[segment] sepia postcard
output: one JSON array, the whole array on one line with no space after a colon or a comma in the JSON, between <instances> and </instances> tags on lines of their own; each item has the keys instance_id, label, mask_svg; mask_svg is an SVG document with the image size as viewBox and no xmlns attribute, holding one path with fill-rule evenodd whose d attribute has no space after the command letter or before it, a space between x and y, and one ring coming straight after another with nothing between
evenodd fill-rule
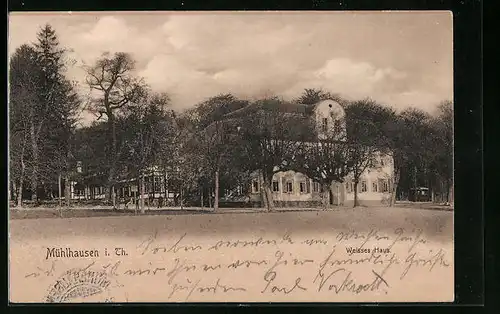
<instances>
[{"instance_id":1,"label":"sepia postcard","mask_svg":"<svg viewBox=\"0 0 500 314\"><path fill-rule=\"evenodd\" d=\"M449 11L225 12L52 12L10 13L8 26L9 230L9 299L11 303L68 303L317 302L450 302L454 300L453 64L452 15Z\"/></svg>"}]
</instances>

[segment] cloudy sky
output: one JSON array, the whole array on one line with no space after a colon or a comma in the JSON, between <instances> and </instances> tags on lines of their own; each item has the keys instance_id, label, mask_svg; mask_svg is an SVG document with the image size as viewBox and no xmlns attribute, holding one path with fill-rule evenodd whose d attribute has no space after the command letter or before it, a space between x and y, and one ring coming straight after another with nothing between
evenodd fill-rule
<instances>
[{"instance_id":1,"label":"cloudy sky","mask_svg":"<svg viewBox=\"0 0 500 314\"><path fill-rule=\"evenodd\" d=\"M154 90L169 92L175 108L187 108L213 95L230 92L241 97L251 98L275 93L286 98L297 97L304 88L323 88L351 99L369 97L399 109L413 106L432 111L440 101L453 98L452 17L449 12L261 12L231 13L227 12L195 13L170 12L116 13L110 12L74 13L14 14L9 15L9 55L22 44L35 41L36 31L46 23L50 23L58 33L61 44L73 50L72 56L77 62L67 75L82 82L81 91L85 93L83 64L90 64L104 52L129 51L137 61L137 74L144 77Z\"/></svg>"}]
</instances>

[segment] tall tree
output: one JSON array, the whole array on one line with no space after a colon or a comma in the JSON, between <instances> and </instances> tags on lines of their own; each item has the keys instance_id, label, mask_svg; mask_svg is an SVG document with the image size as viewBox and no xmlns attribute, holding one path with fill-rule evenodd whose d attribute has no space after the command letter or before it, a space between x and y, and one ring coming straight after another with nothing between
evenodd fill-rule
<instances>
[{"instance_id":1,"label":"tall tree","mask_svg":"<svg viewBox=\"0 0 500 314\"><path fill-rule=\"evenodd\" d=\"M242 112L238 112L240 117L238 126L241 140L238 150L239 158L242 163L242 168L248 171L256 171L261 175L262 187L261 192L265 207L270 211L274 210L274 205L271 187L273 175L281 171L291 170L292 156L296 151L299 143L307 133L303 131L304 122L309 118L299 113L286 112L286 108L294 108L291 105L286 103L278 98L270 98L255 102L249 110Z\"/></svg>"},{"instance_id":2,"label":"tall tree","mask_svg":"<svg viewBox=\"0 0 500 314\"><path fill-rule=\"evenodd\" d=\"M180 114L171 111L171 126L169 136L165 137L165 141L162 141L161 148L162 153L165 157L161 159L168 178L167 182L171 191L174 195L174 203L183 207L186 194L189 191L196 191L201 178L203 177L202 169L203 161L196 147L192 145L192 140L197 129L195 122L194 111L189 110Z\"/></svg>"},{"instance_id":3,"label":"tall tree","mask_svg":"<svg viewBox=\"0 0 500 314\"><path fill-rule=\"evenodd\" d=\"M239 100L231 94L223 94L211 98L199 104L195 109L197 120L196 122L197 130L193 139L199 153L203 158L203 163L208 182L213 181L214 197L214 210L217 210L219 206L220 182L220 177L229 170L224 166L229 164L232 156L233 146L230 142L233 138L230 136L231 130L226 129L233 127L224 120L224 116L229 113L242 108L247 105L247 102ZM210 181L208 178L214 178Z\"/></svg>"},{"instance_id":4,"label":"tall tree","mask_svg":"<svg viewBox=\"0 0 500 314\"><path fill-rule=\"evenodd\" d=\"M61 154L67 157L68 140L67 136L74 121L74 113L79 104L73 85L66 77L65 72L68 61L65 57L66 50L60 47L55 30L50 25L46 25L37 33L37 42L32 46L24 45L16 52L11 61L11 94L10 105L13 110L11 117L15 121L16 112L22 112L23 130L21 139L23 162L21 166L23 174L23 181L27 169L29 168L31 195L32 200L38 204L40 187L50 185L54 178L53 174L58 172L57 162L61 160L52 156ZM23 103L19 102L20 97L24 98ZM19 128L19 123L15 122L16 128ZM18 88L25 88L24 92ZM25 145L29 142L29 148Z\"/></svg>"},{"instance_id":5,"label":"tall tree","mask_svg":"<svg viewBox=\"0 0 500 314\"><path fill-rule=\"evenodd\" d=\"M358 193L358 187L362 176L368 169L379 165L380 154L386 154L388 151L389 139L386 131L392 125L394 112L390 108L385 107L370 99L351 102L346 108L346 118L347 134L349 145L349 161L354 187L354 206L359 206Z\"/></svg>"},{"instance_id":6,"label":"tall tree","mask_svg":"<svg viewBox=\"0 0 500 314\"><path fill-rule=\"evenodd\" d=\"M10 156L9 171L13 189L15 193L18 207L21 207L26 176L31 169L30 157L30 128L34 122L32 122L34 110L38 106L39 80L41 76L40 68L36 62L37 57L36 52L31 46L23 45L17 49L10 60L9 79L9 121L10 131L9 146Z\"/></svg>"},{"instance_id":7,"label":"tall tree","mask_svg":"<svg viewBox=\"0 0 500 314\"><path fill-rule=\"evenodd\" d=\"M441 149L435 151L440 153L436 157L437 171L442 179L443 178L446 184L447 203L452 203L453 179L454 179L453 174L454 169L453 164L453 152L454 148L453 141L453 103L450 101L443 101L438 108L438 112L439 112L436 123L437 134L440 135L438 140L436 142Z\"/></svg>"},{"instance_id":8,"label":"tall tree","mask_svg":"<svg viewBox=\"0 0 500 314\"><path fill-rule=\"evenodd\" d=\"M167 95L153 94L145 94L143 99L138 100L134 106L129 106L127 112L127 116L123 119L121 131L125 133L124 138L127 148L128 169L132 170L135 177L139 177L140 195L140 209L143 214L145 210L144 205L145 184L144 179L147 171L153 169L159 157L158 154L161 153L161 143L164 138L169 136L169 122L166 108L169 104L169 100Z\"/></svg>"},{"instance_id":9,"label":"tall tree","mask_svg":"<svg viewBox=\"0 0 500 314\"><path fill-rule=\"evenodd\" d=\"M93 66L86 67L87 77L86 81L91 90L96 95L92 98L90 109L98 115L98 119L104 116L107 118L108 134L108 144L106 148L108 159L107 170L108 168L108 177L105 192L108 203L111 199L112 190L116 181L119 154L117 138L116 121L117 113L127 106L134 103L144 95L145 86L142 80L134 75L135 62L129 54L120 52L112 55L105 53L96 62Z\"/></svg>"},{"instance_id":10,"label":"tall tree","mask_svg":"<svg viewBox=\"0 0 500 314\"><path fill-rule=\"evenodd\" d=\"M450 203L452 198L453 180L453 105L451 101L444 101L439 104L436 115L430 118L429 134L426 136L428 148L427 151L431 154L427 156L430 160L427 164L427 169L426 178L430 185L432 193L437 192L445 196L444 202Z\"/></svg>"},{"instance_id":11,"label":"tall tree","mask_svg":"<svg viewBox=\"0 0 500 314\"><path fill-rule=\"evenodd\" d=\"M299 143L297 152L293 156L292 166L295 170L305 174L315 182L319 183L321 187L323 207L326 209L329 203L333 204L333 199L329 201L329 195L333 198L336 194L336 183L343 183L345 178L351 171L349 156L350 148L347 138L343 117L333 117L326 131L320 130L313 124L309 125L306 129L310 134L310 139ZM343 201L341 195L339 203Z\"/></svg>"},{"instance_id":12,"label":"tall tree","mask_svg":"<svg viewBox=\"0 0 500 314\"><path fill-rule=\"evenodd\" d=\"M71 142L76 120L76 114L81 102L75 90L75 84L66 77L67 66L70 61L66 55L67 49L61 47L54 29L47 23L37 35L37 43L35 43L35 49L37 53L37 62L41 68L42 74L40 100L46 110L39 124L32 137L32 146L35 169L33 183L38 186L38 175L42 174L46 181L53 181L55 177L49 178L54 173L65 173L65 196L68 206L70 197L70 174L73 166ZM45 166L40 170L39 161ZM39 142L43 133L43 143Z\"/></svg>"},{"instance_id":13,"label":"tall tree","mask_svg":"<svg viewBox=\"0 0 500 314\"><path fill-rule=\"evenodd\" d=\"M419 173L424 173L431 165L434 159L434 155L431 142L433 137L432 122L431 116L422 110L410 107L399 114L396 125L393 131L392 144L392 150L394 162L395 180L392 190L391 204L394 204L396 191L399 189L400 180L406 183L404 189L416 188L418 184L418 179Z\"/></svg>"}]
</instances>

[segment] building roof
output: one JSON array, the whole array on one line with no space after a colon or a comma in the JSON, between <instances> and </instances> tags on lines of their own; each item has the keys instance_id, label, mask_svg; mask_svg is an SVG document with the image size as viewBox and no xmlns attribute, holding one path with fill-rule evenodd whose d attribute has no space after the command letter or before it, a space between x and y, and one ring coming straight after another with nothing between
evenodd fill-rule
<instances>
[{"instance_id":1,"label":"building roof","mask_svg":"<svg viewBox=\"0 0 500 314\"><path fill-rule=\"evenodd\" d=\"M311 116L315 111L317 107L326 100L323 100L311 105L307 104L301 104L285 102L271 100L269 101L263 101L250 103L246 106L226 114L222 117L222 123L217 126L217 122L213 122L204 129L208 134L215 131L217 127L221 127L221 126L227 130L236 129L239 124L238 120L243 117L246 117L260 111L275 111L284 113L293 114L306 118Z\"/></svg>"},{"instance_id":2,"label":"building roof","mask_svg":"<svg viewBox=\"0 0 500 314\"><path fill-rule=\"evenodd\" d=\"M309 115L313 113L315 108L316 108L317 104L311 105L291 103L285 103L277 101L270 101L268 102L255 102L248 105L242 108L229 113L223 116L226 118L236 118L245 116L256 112L262 110L267 110L272 111L276 110L280 112L304 115Z\"/></svg>"}]
</instances>

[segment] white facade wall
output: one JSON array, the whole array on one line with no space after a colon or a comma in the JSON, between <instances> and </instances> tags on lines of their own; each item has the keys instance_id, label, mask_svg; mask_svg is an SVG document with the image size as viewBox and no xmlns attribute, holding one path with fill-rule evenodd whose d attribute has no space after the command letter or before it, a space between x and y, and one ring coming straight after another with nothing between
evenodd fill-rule
<instances>
[{"instance_id":1,"label":"white facade wall","mask_svg":"<svg viewBox=\"0 0 500 314\"><path fill-rule=\"evenodd\" d=\"M361 205L371 206L372 205L387 205L390 200L392 185L393 162L391 156L383 156L383 165L368 169L362 174L358 188L358 199ZM277 172L273 177L273 186L271 186L273 193L273 200L276 202L320 202L320 187L304 174L292 171ZM347 176L341 186L339 183L339 195L344 193L345 199L338 201L347 206L354 204L354 193L352 176ZM254 172L251 176L252 178L250 194L250 200L254 202L260 202L262 198L261 190L263 187L262 179L258 172ZM292 183L292 192L288 191L287 187L287 183ZM276 182L278 187L277 192L275 188ZM365 184L366 190L362 189ZM337 195L333 198L341 197Z\"/></svg>"}]
</instances>

